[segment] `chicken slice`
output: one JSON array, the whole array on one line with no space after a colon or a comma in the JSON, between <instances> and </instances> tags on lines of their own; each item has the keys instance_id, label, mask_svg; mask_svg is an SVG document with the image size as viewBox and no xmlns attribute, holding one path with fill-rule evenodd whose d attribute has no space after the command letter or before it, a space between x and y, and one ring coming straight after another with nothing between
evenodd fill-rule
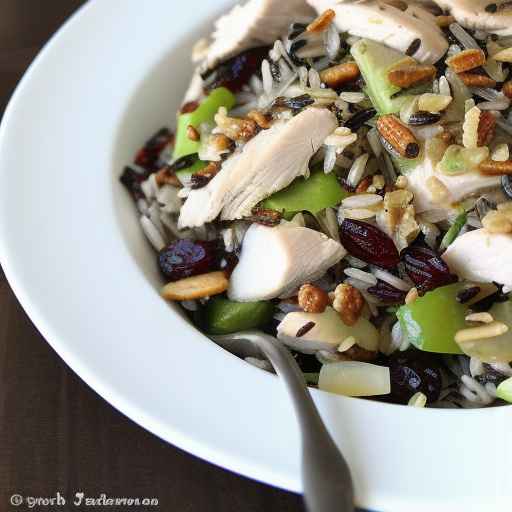
<instances>
[{"instance_id":1,"label":"chicken slice","mask_svg":"<svg viewBox=\"0 0 512 512\"><path fill-rule=\"evenodd\" d=\"M233 155L224 162L220 171L205 187L191 191L180 213L179 227L197 227L213 220L221 213L222 220L231 220L240 219L251 214L252 208L263 199L286 187L297 177L307 175L309 161L322 145L325 138L337 128L336 116L327 109L309 108L288 121L278 121L267 130L262 131L245 145L240 152Z\"/></svg>"},{"instance_id":2,"label":"chicken slice","mask_svg":"<svg viewBox=\"0 0 512 512\"><path fill-rule=\"evenodd\" d=\"M503 36L512 35L512 6L509 0L504 0L493 2L486 0L438 0L437 2L443 9L448 9L460 25L469 29L477 29ZM486 10L487 6L495 6L495 9Z\"/></svg>"},{"instance_id":3,"label":"chicken slice","mask_svg":"<svg viewBox=\"0 0 512 512\"><path fill-rule=\"evenodd\" d=\"M465 233L457 238L448 248L442 257L452 271L460 277L470 281L481 283L497 282L508 286L512 285L512 234L502 234L490 233L483 229L479 229Z\"/></svg>"},{"instance_id":4,"label":"chicken slice","mask_svg":"<svg viewBox=\"0 0 512 512\"><path fill-rule=\"evenodd\" d=\"M228 295L231 300L242 302L265 300L281 297L286 298L295 293L298 287L306 282L315 281L324 275L327 269L339 262L347 253L341 244L314 230L285 222L276 227L268 227L253 223L245 235L239 262L231 275Z\"/></svg>"},{"instance_id":5,"label":"chicken slice","mask_svg":"<svg viewBox=\"0 0 512 512\"><path fill-rule=\"evenodd\" d=\"M245 50L261 46L271 45L285 33L292 22L306 21L314 16L314 10L303 0L249 0L244 6L237 5L228 13L215 22L215 30L213 34L213 40L207 54L206 63L209 68L215 67L218 63L236 55Z\"/></svg>"},{"instance_id":6,"label":"chicken slice","mask_svg":"<svg viewBox=\"0 0 512 512\"><path fill-rule=\"evenodd\" d=\"M334 22L339 30L357 36L374 40L404 53L417 41L419 45L416 51L411 55L418 61L431 64L437 62L447 51L448 43L437 25L431 21L430 14L420 6L409 7L405 12L382 1L372 0L358 2L347 0L307 0L319 13L331 8L337 13Z\"/></svg>"},{"instance_id":7,"label":"chicken slice","mask_svg":"<svg viewBox=\"0 0 512 512\"><path fill-rule=\"evenodd\" d=\"M414 204L416 213L420 213L431 210L435 210L448 208L451 204L456 203L469 196L488 190L499 187L501 182L500 177L489 176L485 176L475 171L457 175L448 175L441 172L436 169L437 162L432 156L426 155L423 161L417 166L407 173L408 184L408 188L414 195ZM436 202L431 193L428 184L429 179L433 177L437 178L445 187L448 193L448 200L440 204Z\"/></svg>"}]
</instances>

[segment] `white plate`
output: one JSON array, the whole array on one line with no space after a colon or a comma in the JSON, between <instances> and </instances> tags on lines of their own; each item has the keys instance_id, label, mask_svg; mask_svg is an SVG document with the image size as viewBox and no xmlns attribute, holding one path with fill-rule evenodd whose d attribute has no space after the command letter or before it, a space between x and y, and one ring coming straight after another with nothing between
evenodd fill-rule
<instances>
[{"instance_id":1,"label":"white plate","mask_svg":"<svg viewBox=\"0 0 512 512\"><path fill-rule=\"evenodd\" d=\"M89 2L47 45L25 76L7 110L0 131L0 256L8 279L29 315L57 352L92 387L122 412L161 438L218 465L283 488L300 492L299 439L291 405L277 378L248 365L214 345L171 309L158 295L159 282L154 259L135 222L133 205L117 181L121 170L148 135L171 121L190 73L188 54L193 42L205 28L200 23L223 9L229 1L190 0L183 3L155 0L145 4L137 0L106 0ZM472 411L440 411L406 408L314 392L314 397L330 429L349 460L356 480L358 503L374 510L396 512L509 510L512 493L510 479L512 407Z\"/></svg>"}]
</instances>

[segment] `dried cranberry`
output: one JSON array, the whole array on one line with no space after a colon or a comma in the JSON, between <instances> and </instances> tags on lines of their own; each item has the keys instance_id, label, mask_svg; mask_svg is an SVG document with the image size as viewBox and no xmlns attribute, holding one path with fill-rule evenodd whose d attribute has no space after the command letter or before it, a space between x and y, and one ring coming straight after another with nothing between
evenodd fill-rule
<instances>
[{"instance_id":1,"label":"dried cranberry","mask_svg":"<svg viewBox=\"0 0 512 512\"><path fill-rule=\"evenodd\" d=\"M404 250L401 255L405 265L405 270L418 289L421 293L443 286L451 284L457 281L457 277L451 273L449 268L437 253L427 246L415 245Z\"/></svg>"},{"instance_id":2,"label":"dried cranberry","mask_svg":"<svg viewBox=\"0 0 512 512\"><path fill-rule=\"evenodd\" d=\"M411 397L417 392L421 392L427 396L427 401L430 403L438 401L442 385L441 366L434 356L424 352L412 349L405 352L399 352L394 354L384 362L385 366L389 367L391 383L391 391L390 395L386 395L385 399L394 403L407 404Z\"/></svg>"},{"instance_id":3,"label":"dried cranberry","mask_svg":"<svg viewBox=\"0 0 512 512\"><path fill-rule=\"evenodd\" d=\"M125 186L132 196L135 201L136 201L144 197L141 187L141 182L146 179L146 175L138 172L132 168L127 166L124 169L122 174L120 178L121 183Z\"/></svg>"},{"instance_id":4,"label":"dried cranberry","mask_svg":"<svg viewBox=\"0 0 512 512\"><path fill-rule=\"evenodd\" d=\"M349 219L345 219L342 224L340 230L340 239L346 250L352 255L368 263L376 265L387 269L391 269L397 266L400 261L398 252L391 238L374 226L360 221Z\"/></svg>"},{"instance_id":5,"label":"dried cranberry","mask_svg":"<svg viewBox=\"0 0 512 512\"><path fill-rule=\"evenodd\" d=\"M247 84L251 76L259 71L262 62L267 56L269 49L268 47L261 47L248 50L220 64L215 68L202 75L205 85L206 92L219 87L225 87L232 92L239 92L245 84Z\"/></svg>"},{"instance_id":6,"label":"dried cranberry","mask_svg":"<svg viewBox=\"0 0 512 512\"><path fill-rule=\"evenodd\" d=\"M159 157L164 148L173 141L173 135L168 128L162 128L146 142L144 146L137 154L135 158L135 163L148 171L155 171L159 166Z\"/></svg>"},{"instance_id":7,"label":"dried cranberry","mask_svg":"<svg viewBox=\"0 0 512 512\"><path fill-rule=\"evenodd\" d=\"M203 241L193 241L186 239L182 239L172 243L161 251L158 256L158 261L159 267L163 275L172 281L208 272L214 269L217 265L217 246L215 242Z\"/></svg>"},{"instance_id":8,"label":"dried cranberry","mask_svg":"<svg viewBox=\"0 0 512 512\"><path fill-rule=\"evenodd\" d=\"M394 304L400 304L404 302L406 294L406 292L402 291L383 281L379 280L375 286L370 287L367 291L379 299L385 304L389 305Z\"/></svg>"}]
</instances>

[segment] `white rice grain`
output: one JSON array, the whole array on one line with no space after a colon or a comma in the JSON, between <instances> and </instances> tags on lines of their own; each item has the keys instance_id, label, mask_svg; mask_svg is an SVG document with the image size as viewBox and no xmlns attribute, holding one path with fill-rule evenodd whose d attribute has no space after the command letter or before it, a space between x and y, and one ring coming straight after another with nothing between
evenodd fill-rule
<instances>
[{"instance_id":1,"label":"white rice grain","mask_svg":"<svg viewBox=\"0 0 512 512\"><path fill-rule=\"evenodd\" d=\"M449 83L446 77L445 76L441 76L439 80L439 94L449 96L451 96L451 91Z\"/></svg>"},{"instance_id":2,"label":"white rice grain","mask_svg":"<svg viewBox=\"0 0 512 512\"><path fill-rule=\"evenodd\" d=\"M361 155L354 161L347 177L347 182L349 186L353 187L357 187L357 186L363 177L365 173L366 167L369 157L369 153L365 153Z\"/></svg>"},{"instance_id":3,"label":"white rice grain","mask_svg":"<svg viewBox=\"0 0 512 512\"><path fill-rule=\"evenodd\" d=\"M341 99L348 103L355 104L359 103L365 100L366 97L364 93L358 92L341 92L339 96L340 98Z\"/></svg>"},{"instance_id":4,"label":"white rice grain","mask_svg":"<svg viewBox=\"0 0 512 512\"><path fill-rule=\"evenodd\" d=\"M329 174L334 168L336 164L337 156L337 146L326 146L324 162L324 173Z\"/></svg>"},{"instance_id":5,"label":"white rice grain","mask_svg":"<svg viewBox=\"0 0 512 512\"><path fill-rule=\"evenodd\" d=\"M265 59L262 63L261 69L263 82L263 89L265 94L270 95L272 91L274 84L273 78L271 72L270 65L269 61Z\"/></svg>"},{"instance_id":6,"label":"white rice grain","mask_svg":"<svg viewBox=\"0 0 512 512\"><path fill-rule=\"evenodd\" d=\"M320 89L322 84L319 73L315 69L311 68L308 74L309 84L312 89Z\"/></svg>"},{"instance_id":7,"label":"white rice grain","mask_svg":"<svg viewBox=\"0 0 512 512\"><path fill-rule=\"evenodd\" d=\"M367 263L353 256L349 255L347 255L345 259L346 259L349 264L353 267L360 269L367 267L368 265Z\"/></svg>"},{"instance_id":8,"label":"white rice grain","mask_svg":"<svg viewBox=\"0 0 512 512\"><path fill-rule=\"evenodd\" d=\"M371 286L375 286L377 283L377 278L372 274L368 272L365 272L357 268L347 268L343 270L347 276L367 283Z\"/></svg>"},{"instance_id":9,"label":"white rice grain","mask_svg":"<svg viewBox=\"0 0 512 512\"><path fill-rule=\"evenodd\" d=\"M510 106L510 100L504 96L501 100L493 101L488 101L482 102L477 105L480 110L495 111L500 111L508 109Z\"/></svg>"},{"instance_id":10,"label":"white rice grain","mask_svg":"<svg viewBox=\"0 0 512 512\"><path fill-rule=\"evenodd\" d=\"M355 194L344 199L341 204L343 208L366 208L377 205L383 201L383 197L377 194Z\"/></svg>"},{"instance_id":11,"label":"white rice grain","mask_svg":"<svg viewBox=\"0 0 512 512\"><path fill-rule=\"evenodd\" d=\"M161 234L149 218L145 216L140 216L140 223L143 231L149 241L152 245L156 251L161 251L166 245L164 240Z\"/></svg>"},{"instance_id":12,"label":"white rice grain","mask_svg":"<svg viewBox=\"0 0 512 512\"><path fill-rule=\"evenodd\" d=\"M331 23L326 31L324 31L323 37L324 39L325 51L330 60L332 61L336 60L339 53L341 45L340 36L337 29L335 24Z\"/></svg>"},{"instance_id":13,"label":"white rice grain","mask_svg":"<svg viewBox=\"0 0 512 512\"><path fill-rule=\"evenodd\" d=\"M457 40L462 44L465 49L480 49L480 48L477 42L462 26L457 23L452 23L449 27L450 32L454 35Z\"/></svg>"},{"instance_id":14,"label":"white rice grain","mask_svg":"<svg viewBox=\"0 0 512 512\"><path fill-rule=\"evenodd\" d=\"M379 134L376 128L373 128L368 131L367 135L367 139L372 150L374 154L378 159L382 153L383 149L382 144L381 145Z\"/></svg>"},{"instance_id":15,"label":"white rice grain","mask_svg":"<svg viewBox=\"0 0 512 512\"><path fill-rule=\"evenodd\" d=\"M395 288L402 291L407 292L413 287L411 284L386 271L376 267L372 267L372 273L376 278L389 284Z\"/></svg>"}]
</instances>

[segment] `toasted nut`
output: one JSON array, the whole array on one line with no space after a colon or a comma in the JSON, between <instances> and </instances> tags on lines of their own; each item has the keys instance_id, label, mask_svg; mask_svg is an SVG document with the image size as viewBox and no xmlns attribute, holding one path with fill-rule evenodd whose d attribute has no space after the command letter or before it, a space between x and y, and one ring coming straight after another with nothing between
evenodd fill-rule
<instances>
[{"instance_id":1,"label":"toasted nut","mask_svg":"<svg viewBox=\"0 0 512 512\"><path fill-rule=\"evenodd\" d=\"M436 24L441 28L446 28L450 25L456 21L454 17L450 15L441 15L436 17Z\"/></svg>"},{"instance_id":2,"label":"toasted nut","mask_svg":"<svg viewBox=\"0 0 512 512\"><path fill-rule=\"evenodd\" d=\"M435 176L430 176L426 181L426 186L430 193L432 201L435 203L440 204L444 203L448 201L450 197L450 193L449 191L442 181L441 181Z\"/></svg>"},{"instance_id":3,"label":"toasted nut","mask_svg":"<svg viewBox=\"0 0 512 512\"><path fill-rule=\"evenodd\" d=\"M466 86L471 87L493 88L496 87L497 82L488 76L486 75L466 72L458 74L459 77Z\"/></svg>"},{"instance_id":4,"label":"toasted nut","mask_svg":"<svg viewBox=\"0 0 512 512\"><path fill-rule=\"evenodd\" d=\"M327 9L312 22L307 26L306 31L312 33L322 32L329 26L336 15L335 11L331 9Z\"/></svg>"},{"instance_id":5,"label":"toasted nut","mask_svg":"<svg viewBox=\"0 0 512 512\"><path fill-rule=\"evenodd\" d=\"M495 320L494 319L490 313L486 312L482 312L478 313L473 313L466 316L465 320L468 322L475 322L488 324L493 322Z\"/></svg>"},{"instance_id":6,"label":"toasted nut","mask_svg":"<svg viewBox=\"0 0 512 512\"><path fill-rule=\"evenodd\" d=\"M493 59L497 61L504 62L508 62L508 63L512 62L512 47L511 47L504 49L493 55Z\"/></svg>"},{"instance_id":7,"label":"toasted nut","mask_svg":"<svg viewBox=\"0 0 512 512\"><path fill-rule=\"evenodd\" d=\"M377 123L377 128L381 136L402 156L406 158L416 158L419 153L419 145L411 130L402 124L398 118L393 115L385 115L380 117Z\"/></svg>"},{"instance_id":8,"label":"toasted nut","mask_svg":"<svg viewBox=\"0 0 512 512\"><path fill-rule=\"evenodd\" d=\"M199 141L200 139L200 135L196 128L193 126L188 124L186 134L187 132L187 138L193 141Z\"/></svg>"},{"instance_id":9,"label":"toasted nut","mask_svg":"<svg viewBox=\"0 0 512 512\"><path fill-rule=\"evenodd\" d=\"M483 340L499 336L508 332L509 328L505 323L495 321L495 322L481 326L459 330L455 335L455 341L458 343L462 343L470 341Z\"/></svg>"},{"instance_id":10,"label":"toasted nut","mask_svg":"<svg viewBox=\"0 0 512 512\"><path fill-rule=\"evenodd\" d=\"M215 295L222 293L228 289L229 282L224 272L220 271L209 273L186 278L173 282L169 283L163 287L161 294L165 299L177 301L192 300L198 299Z\"/></svg>"},{"instance_id":11,"label":"toasted nut","mask_svg":"<svg viewBox=\"0 0 512 512\"><path fill-rule=\"evenodd\" d=\"M487 111L483 111L480 116L478 128L478 139L477 144L479 147L488 145L494 137L496 128L496 118L491 112Z\"/></svg>"},{"instance_id":12,"label":"toasted nut","mask_svg":"<svg viewBox=\"0 0 512 512\"><path fill-rule=\"evenodd\" d=\"M372 182L372 187L376 190L380 190L384 189L385 185L386 185L384 177L382 174L375 174L377 175L373 175Z\"/></svg>"},{"instance_id":13,"label":"toasted nut","mask_svg":"<svg viewBox=\"0 0 512 512\"><path fill-rule=\"evenodd\" d=\"M372 176L366 176L366 177L362 179L358 185L355 190L356 194L366 193L368 189L372 183L373 179Z\"/></svg>"},{"instance_id":14,"label":"toasted nut","mask_svg":"<svg viewBox=\"0 0 512 512\"><path fill-rule=\"evenodd\" d=\"M264 129L268 129L271 125L270 120L265 114L260 111L256 110L252 110L247 114L247 118L255 122L260 128Z\"/></svg>"},{"instance_id":15,"label":"toasted nut","mask_svg":"<svg viewBox=\"0 0 512 512\"><path fill-rule=\"evenodd\" d=\"M335 297L333 303L333 307L340 315L344 323L349 326L354 325L358 320L364 307L365 302L360 292L354 287L348 284L339 284L335 290Z\"/></svg>"},{"instance_id":16,"label":"toasted nut","mask_svg":"<svg viewBox=\"0 0 512 512\"><path fill-rule=\"evenodd\" d=\"M462 73L484 65L486 61L485 53L480 49L467 49L450 57L446 60L446 64L457 73Z\"/></svg>"},{"instance_id":17,"label":"toasted nut","mask_svg":"<svg viewBox=\"0 0 512 512\"><path fill-rule=\"evenodd\" d=\"M505 96L512 99L512 80L508 80L503 86L502 91Z\"/></svg>"},{"instance_id":18,"label":"toasted nut","mask_svg":"<svg viewBox=\"0 0 512 512\"><path fill-rule=\"evenodd\" d=\"M320 72L321 81L330 87L337 87L343 84L354 81L360 74L359 68L355 62L347 62L326 69Z\"/></svg>"},{"instance_id":19,"label":"toasted nut","mask_svg":"<svg viewBox=\"0 0 512 512\"><path fill-rule=\"evenodd\" d=\"M209 162L207 166L194 173L191 178L191 189L198 189L203 187L207 185L215 176L220 170L221 166L220 162Z\"/></svg>"},{"instance_id":20,"label":"toasted nut","mask_svg":"<svg viewBox=\"0 0 512 512\"><path fill-rule=\"evenodd\" d=\"M248 220L270 227L278 225L282 219L282 213L276 210L254 207L251 212L251 216L247 217L247 221Z\"/></svg>"},{"instance_id":21,"label":"toasted nut","mask_svg":"<svg viewBox=\"0 0 512 512\"><path fill-rule=\"evenodd\" d=\"M501 144L496 145L491 154L491 160L503 162L509 160L510 156L509 146L505 143L501 143Z\"/></svg>"},{"instance_id":22,"label":"toasted nut","mask_svg":"<svg viewBox=\"0 0 512 512\"><path fill-rule=\"evenodd\" d=\"M410 289L405 298L405 304L412 304L419 296L417 288L414 287Z\"/></svg>"},{"instance_id":23,"label":"toasted nut","mask_svg":"<svg viewBox=\"0 0 512 512\"><path fill-rule=\"evenodd\" d=\"M343 352L343 355L353 361L369 362L377 359L378 353L377 351L369 351L355 344L353 346Z\"/></svg>"},{"instance_id":24,"label":"toasted nut","mask_svg":"<svg viewBox=\"0 0 512 512\"><path fill-rule=\"evenodd\" d=\"M486 214L482 221L483 228L490 233L505 234L512 233L512 223L505 213L501 211L491 211Z\"/></svg>"},{"instance_id":25,"label":"toasted nut","mask_svg":"<svg viewBox=\"0 0 512 512\"><path fill-rule=\"evenodd\" d=\"M501 203L497 205L498 212L499 211L504 212L508 214L511 213L512 213L512 201L506 201L508 202Z\"/></svg>"},{"instance_id":26,"label":"toasted nut","mask_svg":"<svg viewBox=\"0 0 512 512\"><path fill-rule=\"evenodd\" d=\"M434 66L426 65L415 65L391 70L388 74L389 81L395 86L403 88L408 88L414 85L434 80L436 73L436 69Z\"/></svg>"},{"instance_id":27,"label":"toasted nut","mask_svg":"<svg viewBox=\"0 0 512 512\"><path fill-rule=\"evenodd\" d=\"M182 114L194 112L199 106L199 102L195 101L185 103L181 108L180 111Z\"/></svg>"},{"instance_id":28,"label":"toasted nut","mask_svg":"<svg viewBox=\"0 0 512 512\"><path fill-rule=\"evenodd\" d=\"M437 137L440 139L448 145L452 144L453 142L453 134L446 130L446 129Z\"/></svg>"},{"instance_id":29,"label":"toasted nut","mask_svg":"<svg viewBox=\"0 0 512 512\"><path fill-rule=\"evenodd\" d=\"M503 162L487 160L479 165L479 169L480 173L487 175L497 176L504 175L512 175L512 160L502 161Z\"/></svg>"},{"instance_id":30,"label":"toasted nut","mask_svg":"<svg viewBox=\"0 0 512 512\"><path fill-rule=\"evenodd\" d=\"M241 141L248 141L258 133L259 128L255 121L248 119L242 119L228 116L226 107L220 107L214 119L219 131L231 139Z\"/></svg>"},{"instance_id":31,"label":"toasted nut","mask_svg":"<svg viewBox=\"0 0 512 512\"><path fill-rule=\"evenodd\" d=\"M170 166L166 166L156 172L155 177L156 182L159 187L166 185L170 185L177 188L182 188L182 184L177 177L175 173L170 171Z\"/></svg>"},{"instance_id":32,"label":"toasted nut","mask_svg":"<svg viewBox=\"0 0 512 512\"><path fill-rule=\"evenodd\" d=\"M466 112L463 124L463 136L462 140L464 147L469 148L474 148L478 147L478 138L480 122L481 112L478 107L475 106Z\"/></svg>"},{"instance_id":33,"label":"toasted nut","mask_svg":"<svg viewBox=\"0 0 512 512\"><path fill-rule=\"evenodd\" d=\"M406 176L400 175L397 179L395 185L396 188L401 189L406 189L408 186L408 180Z\"/></svg>"},{"instance_id":34,"label":"toasted nut","mask_svg":"<svg viewBox=\"0 0 512 512\"><path fill-rule=\"evenodd\" d=\"M223 134L219 133L217 134L213 134L210 136L209 143L218 151L223 151L230 150L234 149L235 145L234 141L229 138Z\"/></svg>"},{"instance_id":35,"label":"toasted nut","mask_svg":"<svg viewBox=\"0 0 512 512\"><path fill-rule=\"evenodd\" d=\"M425 93L418 97L417 107L419 111L423 111L432 113L436 113L440 112L446 108L453 100L452 96L445 95L441 94Z\"/></svg>"},{"instance_id":36,"label":"toasted nut","mask_svg":"<svg viewBox=\"0 0 512 512\"><path fill-rule=\"evenodd\" d=\"M306 313L323 313L329 303L329 296L325 291L311 284L303 284L299 290L298 295L298 304Z\"/></svg>"}]
</instances>

